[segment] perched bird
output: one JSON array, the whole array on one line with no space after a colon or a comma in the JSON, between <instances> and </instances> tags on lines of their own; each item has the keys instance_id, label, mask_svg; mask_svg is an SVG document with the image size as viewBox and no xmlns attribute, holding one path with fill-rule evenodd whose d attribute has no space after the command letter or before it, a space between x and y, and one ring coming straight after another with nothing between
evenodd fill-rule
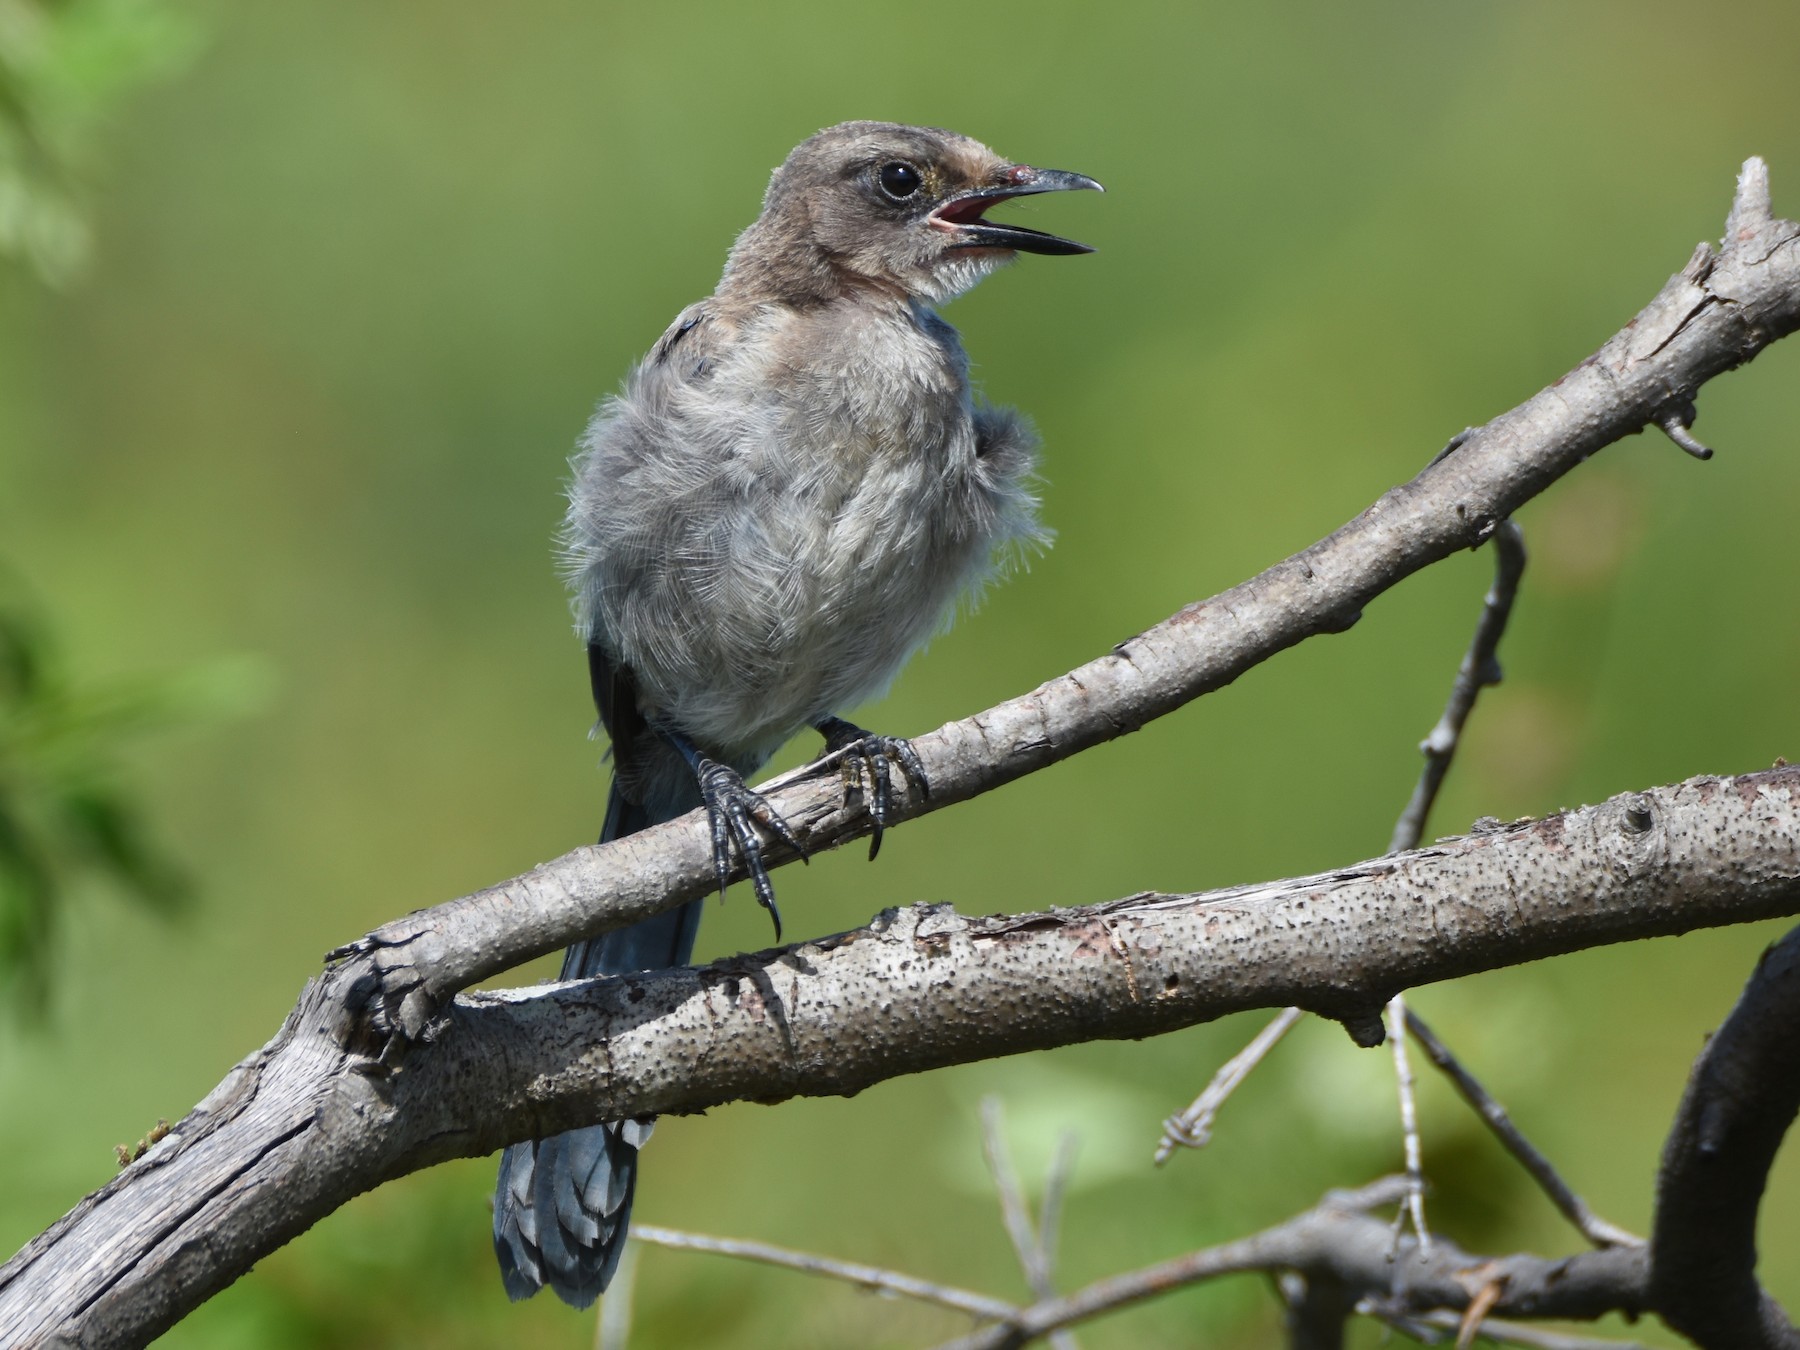
<instances>
[{"instance_id":1,"label":"perched bird","mask_svg":"<svg viewBox=\"0 0 1800 1350\"><path fill-rule=\"evenodd\" d=\"M977 142L945 130L853 121L823 130L799 145L773 174L759 218L736 240L715 294L684 310L588 426L575 459L562 547L601 722L611 739L614 776L601 842L707 807L721 890L737 850L763 904L775 913L758 826L803 853L799 839L744 779L802 727L816 727L861 790L878 848L895 767L925 793L923 770L905 741L867 733L834 715L879 694L958 601L1020 547L1042 539L1032 488L1036 438L1018 414L976 402L958 335L934 310L1019 253L1090 253L1088 246L984 216L996 204L1031 194L1101 187L1087 176L1008 162ZM508 1148L501 1163L493 1237L508 1294L523 1299L547 1283L569 1304L586 1307L607 1285L623 1248L640 1150L653 1120L611 1122ZM701 901L568 949L561 978L585 978L686 964L693 948Z\"/></svg>"}]
</instances>

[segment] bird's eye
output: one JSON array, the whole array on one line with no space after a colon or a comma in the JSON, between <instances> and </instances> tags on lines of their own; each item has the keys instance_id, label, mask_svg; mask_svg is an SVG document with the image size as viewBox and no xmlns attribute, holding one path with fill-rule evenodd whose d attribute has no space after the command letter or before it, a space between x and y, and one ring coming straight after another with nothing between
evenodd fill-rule
<instances>
[{"instance_id":1,"label":"bird's eye","mask_svg":"<svg viewBox=\"0 0 1800 1350\"><path fill-rule=\"evenodd\" d=\"M920 189L922 181L920 175L913 166L904 162L896 161L882 165L877 176L879 184L885 194L897 200L911 197Z\"/></svg>"}]
</instances>

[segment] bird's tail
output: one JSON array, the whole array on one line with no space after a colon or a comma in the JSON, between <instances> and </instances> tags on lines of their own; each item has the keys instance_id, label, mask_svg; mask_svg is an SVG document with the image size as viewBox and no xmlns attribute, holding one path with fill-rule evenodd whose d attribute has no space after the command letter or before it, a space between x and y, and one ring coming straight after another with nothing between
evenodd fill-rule
<instances>
[{"instance_id":1,"label":"bird's tail","mask_svg":"<svg viewBox=\"0 0 1800 1350\"><path fill-rule=\"evenodd\" d=\"M623 1250L634 1195L638 1152L651 1133L654 1117L605 1123L507 1147L502 1157L494 1203L494 1244L507 1294L516 1301L531 1296L546 1284L566 1303L584 1309L607 1288ZM560 979L578 979L684 965L690 961L703 902L697 901L567 948ZM621 838L683 812L653 813L623 798L614 782L600 842Z\"/></svg>"}]
</instances>

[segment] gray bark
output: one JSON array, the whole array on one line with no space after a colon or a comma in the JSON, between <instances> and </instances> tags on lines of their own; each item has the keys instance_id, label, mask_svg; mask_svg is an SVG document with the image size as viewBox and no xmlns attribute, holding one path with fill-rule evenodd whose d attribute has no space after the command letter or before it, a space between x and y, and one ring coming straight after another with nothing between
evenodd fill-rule
<instances>
[{"instance_id":1,"label":"gray bark","mask_svg":"<svg viewBox=\"0 0 1800 1350\"><path fill-rule=\"evenodd\" d=\"M411 1170L601 1118L696 1111L731 1100L847 1094L904 1073L1082 1040L1150 1036L1247 1008L1301 1005L1338 1017L1381 1005L1394 990L1596 945L1800 912L1800 768L1784 767L1730 779L1702 778L1315 876L1196 895L1143 894L1077 910L971 919L940 905L886 912L864 930L688 969L456 998L394 1069L380 1064L381 1044L358 1039L352 1013L369 972L348 961L311 982L282 1031L147 1154L0 1269L0 1343L37 1344L58 1333L83 1346L139 1345L349 1197Z\"/></svg>"},{"instance_id":2,"label":"gray bark","mask_svg":"<svg viewBox=\"0 0 1800 1350\"><path fill-rule=\"evenodd\" d=\"M1771 215L1766 167L1753 159L1743 168L1721 251L1702 244L1652 301L1605 345L1548 388L1506 414L1462 433L1418 477L1393 489L1331 535L1240 585L1183 610L1086 665L983 712L913 740L932 787L926 800L911 786L895 809L900 820L963 801L1121 735L1230 683L1258 664L1307 638L1348 629L1370 601L1429 564L1483 543L1501 522L1575 466L1625 436L1689 416L1700 386L1800 327L1800 225ZM714 884L708 829L699 813L603 847L578 850L521 878L383 926L346 951L370 956L380 979L378 1016L410 1036L453 993L522 962L708 893ZM868 833L861 803L846 803L836 775L808 768L781 778L768 798L812 849L835 847Z\"/></svg>"},{"instance_id":3,"label":"gray bark","mask_svg":"<svg viewBox=\"0 0 1800 1350\"><path fill-rule=\"evenodd\" d=\"M688 970L498 995L455 997L473 982L585 936L633 922L704 893L712 883L707 830L697 816L560 859L513 881L392 923L335 954L277 1033L145 1156L0 1267L0 1343L142 1345L265 1255L362 1190L433 1163L602 1118L698 1110L727 1100L847 1093L904 1072L1087 1039L1147 1036L1246 1008L1300 1005L1367 1027L1390 994L1413 985L1604 943L1800 911L1800 781L1781 769L1737 778L1696 780L1317 876L1196 896L1142 895L1079 910L976 920L930 906L888 913L857 933ZM903 816L955 803L1141 726L1311 635L1347 628L1369 601L1422 567L1484 540L1503 519L1585 457L1646 426L1686 422L1699 385L1800 326L1800 227L1772 217L1760 161L1744 171L1721 252L1704 248L1621 333L1546 392L1458 440L1425 470L1318 544L1034 691L916 740L933 792L905 800ZM790 775L769 797L814 847L844 843L868 830L859 802L846 804L835 773Z\"/></svg>"}]
</instances>

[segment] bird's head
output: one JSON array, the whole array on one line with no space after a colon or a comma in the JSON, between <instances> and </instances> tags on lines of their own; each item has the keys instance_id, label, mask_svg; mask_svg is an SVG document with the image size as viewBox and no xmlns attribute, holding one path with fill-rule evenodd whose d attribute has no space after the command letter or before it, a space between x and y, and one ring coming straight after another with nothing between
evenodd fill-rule
<instances>
[{"instance_id":1,"label":"bird's head","mask_svg":"<svg viewBox=\"0 0 1800 1350\"><path fill-rule=\"evenodd\" d=\"M1089 246L1019 225L986 219L987 210L1017 197L1076 189L1103 190L1097 181L1080 174L1009 162L975 140L945 130L875 122L848 122L823 130L796 147L772 177L760 217L733 246L725 280L788 299L826 298L864 287L895 291L936 303L947 301L1022 252L1062 255L1092 252Z\"/></svg>"}]
</instances>

